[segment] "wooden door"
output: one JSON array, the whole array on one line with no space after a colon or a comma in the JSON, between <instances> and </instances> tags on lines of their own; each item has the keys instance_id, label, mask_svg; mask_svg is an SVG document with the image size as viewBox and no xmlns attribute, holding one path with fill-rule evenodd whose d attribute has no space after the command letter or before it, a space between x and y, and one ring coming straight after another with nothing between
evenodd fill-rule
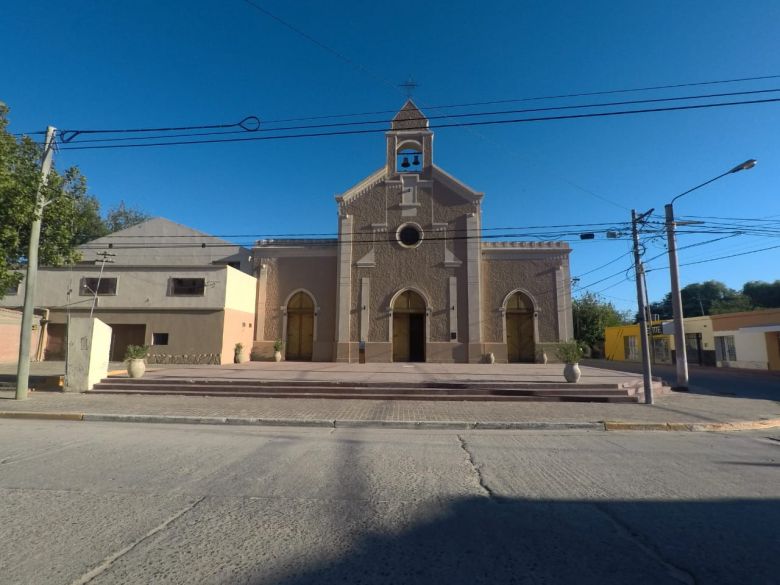
<instances>
[{"instance_id":1,"label":"wooden door","mask_svg":"<svg viewBox=\"0 0 780 585\"><path fill-rule=\"evenodd\" d=\"M311 361L313 353L313 313L304 313L292 312L288 314L287 329L286 352L286 359L292 361Z\"/></svg>"},{"instance_id":2,"label":"wooden door","mask_svg":"<svg viewBox=\"0 0 780 585\"><path fill-rule=\"evenodd\" d=\"M393 362L406 362L410 361L410 315L406 313L393 313Z\"/></svg>"},{"instance_id":3,"label":"wooden door","mask_svg":"<svg viewBox=\"0 0 780 585\"><path fill-rule=\"evenodd\" d=\"M529 313L518 313L506 313L507 352L508 362L513 363L521 362L532 363L535 361L535 350L533 324L533 316Z\"/></svg>"}]
</instances>

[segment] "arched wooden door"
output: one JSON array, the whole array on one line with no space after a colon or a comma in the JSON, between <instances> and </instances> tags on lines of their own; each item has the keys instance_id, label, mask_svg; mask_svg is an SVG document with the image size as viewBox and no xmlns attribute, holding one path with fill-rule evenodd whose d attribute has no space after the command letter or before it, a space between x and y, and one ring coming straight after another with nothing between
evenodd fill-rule
<instances>
[{"instance_id":1,"label":"arched wooden door","mask_svg":"<svg viewBox=\"0 0 780 585\"><path fill-rule=\"evenodd\" d=\"M426 307L424 299L416 292L408 290L397 297L393 305L393 362L425 362L425 344L426 334L425 327Z\"/></svg>"},{"instance_id":2,"label":"arched wooden door","mask_svg":"<svg viewBox=\"0 0 780 585\"><path fill-rule=\"evenodd\" d=\"M505 315L507 350L507 358L510 363L533 363L535 359L534 322L533 315L534 311L532 303L528 296L520 292L516 292L507 299L505 310Z\"/></svg>"},{"instance_id":3,"label":"arched wooden door","mask_svg":"<svg viewBox=\"0 0 780 585\"><path fill-rule=\"evenodd\" d=\"M289 361L311 361L313 352L314 318L314 302L309 295L302 291L295 294L289 301L287 305L287 327L285 347L285 359Z\"/></svg>"}]
</instances>

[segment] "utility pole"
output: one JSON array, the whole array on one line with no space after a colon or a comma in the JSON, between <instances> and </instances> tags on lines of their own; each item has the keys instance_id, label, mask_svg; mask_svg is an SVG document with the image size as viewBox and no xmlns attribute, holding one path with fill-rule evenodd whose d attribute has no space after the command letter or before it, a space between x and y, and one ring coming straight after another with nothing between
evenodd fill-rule
<instances>
[{"instance_id":1,"label":"utility pole","mask_svg":"<svg viewBox=\"0 0 780 585\"><path fill-rule=\"evenodd\" d=\"M654 211L652 209L638 217L636 211L632 210L631 214L632 218L632 231L634 263L636 282L641 344L643 368L643 376L645 403L652 405L654 401L653 397L652 378L647 321L647 312L645 302L644 279L644 270L640 258L638 230L637 224Z\"/></svg>"},{"instance_id":2,"label":"utility pole","mask_svg":"<svg viewBox=\"0 0 780 585\"><path fill-rule=\"evenodd\" d=\"M101 281L104 269L106 263L113 263L113 261L108 258L116 256L116 254L104 251L96 254L102 258L101 267L97 283L94 291L93 291L93 300L90 312L90 318L92 318L95 307L97 303L97 299Z\"/></svg>"},{"instance_id":3,"label":"utility pole","mask_svg":"<svg viewBox=\"0 0 780 585\"><path fill-rule=\"evenodd\" d=\"M25 291L20 337L19 355L17 371L17 384L15 396L16 400L23 400L27 398L29 386L30 354L32 322L35 303L35 292L37 281L38 255L40 235L43 211L48 202L45 198L44 191L48 181L48 176L51 169L56 132L55 127L49 126L47 130L41 166L41 179L37 188L34 215L31 230L27 261L28 261L26 278L24 287Z\"/></svg>"},{"instance_id":4,"label":"utility pole","mask_svg":"<svg viewBox=\"0 0 780 585\"><path fill-rule=\"evenodd\" d=\"M679 281L679 273L675 233L675 225L673 204L665 204L665 215L671 283L671 296L674 327L675 356L677 380L677 385L672 389L680 391L687 391L689 377L685 339L682 302Z\"/></svg>"}]
</instances>

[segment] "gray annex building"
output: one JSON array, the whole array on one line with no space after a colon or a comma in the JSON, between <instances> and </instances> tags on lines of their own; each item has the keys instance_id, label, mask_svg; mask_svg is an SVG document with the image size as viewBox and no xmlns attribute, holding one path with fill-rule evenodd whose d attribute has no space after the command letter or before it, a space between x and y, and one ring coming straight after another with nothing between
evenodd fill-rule
<instances>
[{"instance_id":1,"label":"gray annex building","mask_svg":"<svg viewBox=\"0 0 780 585\"><path fill-rule=\"evenodd\" d=\"M275 340L283 340L285 359L350 362L481 362L492 352L497 362L537 362L545 360L546 345L573 337L568 244L560 242L511 242L481 240L481 205L484 193L476 192L434 164L433 134L418 107L410 99L395 116L387 133L384 166L338 197L338 240L265 240L257 242L253 252L258 285L254 354L270 356Z\"/></svg>"}]
</instances>

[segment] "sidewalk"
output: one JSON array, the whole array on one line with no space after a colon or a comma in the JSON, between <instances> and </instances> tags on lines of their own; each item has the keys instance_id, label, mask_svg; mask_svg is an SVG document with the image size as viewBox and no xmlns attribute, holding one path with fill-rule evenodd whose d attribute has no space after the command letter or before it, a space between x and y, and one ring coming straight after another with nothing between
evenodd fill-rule
<instances>
[{"instance_id":1,"label":"sidewalk","mask_svg":"<svg viewBox=\"0 0 780 585\"><path fill-rule=\"evenodd\" d=\"M403 400L382 401L372 400L302 399L215 397L65 394L58 392L31 392L27 401L13 401L13 391L0 391L0 418L25 418L173 423L275 425L296 426L405 428L546 429L574 428L600 430L684 430L707 431L780 427L780 402L765 400L678 393L658 397L655 405L627 404L520 402L446 402Z\"/></svg>"}]
</instances>

